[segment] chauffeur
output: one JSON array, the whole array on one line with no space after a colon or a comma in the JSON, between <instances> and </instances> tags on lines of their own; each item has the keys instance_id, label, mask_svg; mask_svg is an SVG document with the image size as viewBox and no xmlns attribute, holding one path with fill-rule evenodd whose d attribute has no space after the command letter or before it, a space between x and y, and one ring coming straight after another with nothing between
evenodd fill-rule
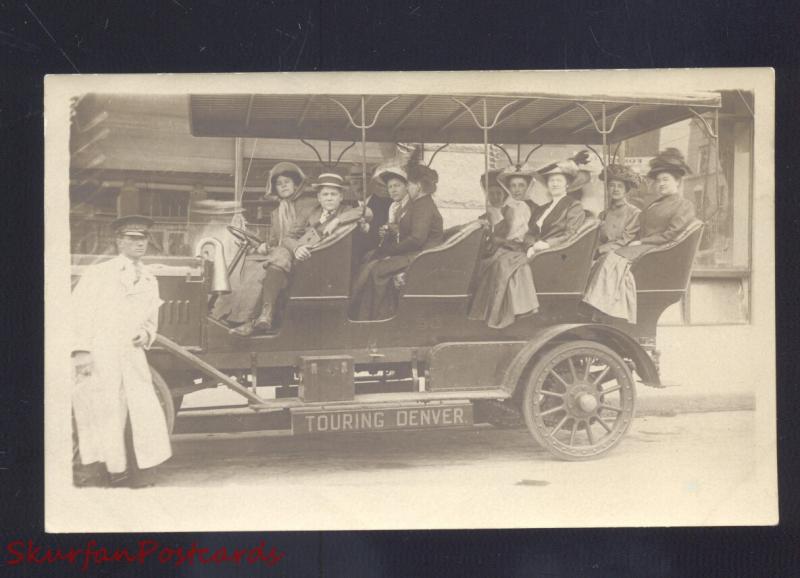
<instances>
[{"instance_id":1,"label":"chauffeur","mask_svg":"<svg viewBox=\"0 0 800 578\"><path fill-rule=\"evenodd\" d=\"M151 373L145 354L156 338L158 311L161 304L157 280L141 260L146 251L151 219L139 216L127 216L113 221L118 255L108 261L88 267L72 294L72 306L74 337L72 358L75 369L75 388L73 392L73 413L76 425L80 458L83 465L102 463L110 476L107 480L113 485L139 487L147 484L147 478L141 470L154 467L171 457L171 450L166 419L154 389Z\"/></svg>"}]
</instances>

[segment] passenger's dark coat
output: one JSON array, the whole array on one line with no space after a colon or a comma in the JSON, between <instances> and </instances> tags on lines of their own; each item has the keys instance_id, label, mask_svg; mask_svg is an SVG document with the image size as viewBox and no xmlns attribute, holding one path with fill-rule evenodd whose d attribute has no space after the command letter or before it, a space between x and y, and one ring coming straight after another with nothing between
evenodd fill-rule
<instances>
[{"instance_id":1,"label":"passenger's dark coat","mask_svg":"<svg viewBox=\"0 0 800 578\"><path fill-rule=\"evenodd\" d=\"M626 319L630 323L636 323L637 307L637 299L635 282L629 266L643 255L656 247L666 244L678 238L695 219L694 205L679 194L662 195L648 206L640 215L640 228L638 240L643 244L634 246L625 246L603 256L599 259L593 268L584 294L583 301L598 310L610 316Z\"/></svg>"},{"instance_id":2,"label":"passenger's dark coat","mask_svg":"<svg viewBox=\"0 0 800 578\"><path fill-rule=\"evenodd\" d=\"M638 246L629 246L618 249L617 254L633 261L653 248L670 242L678 238L681 234L695 218L695 213L693 204L679 194L662 195L648 206L640 215L640 229L638 239L642 244Z\"/></svg>"},{"instance_id":3,"label":"passenger's dark coat","mask_svg":"<svg viewBox=\"0 0 800 578\"><path fill-rule=\"evenodd\" d=\"M610 207L599 215L601 222L598 252L601 255L618 249L626 245L636 238L639 232L641 209L623 200L620 204Z\"/></svg>"},{"instance_id":4,"label":"passenger's dark coat","mask_svg":"<svg viewBox=\"0 0 800 578\"><path fill-rule=\"evenodd\" d=\"M430 195L424 195L408 202L398 220L398 242L390 242L388 236L384 243L369 256L367 261L362 267L354 284L352 297L353 309L351 313L354 319L383 319L391 317L396 310L398 294L392 283L394 275L405 270L420 251L440 244L443 240L443 218Z\"/></svg>"},{"instance_id":5,"label":"passenger's dark coat","mask_svg":"<svg viewBox=\"0 0 800 578\"><path fill-rule=\"evenodd\" d=\"M396 256L413 254L441 243L443 239L443 219L431 196L424 195L408 202L404 208L398 219L398 242L394 243L385 241L376 251L376 256Z\"/></svg>"},{"instance_id":6,"label":"passenger's dark coat","mask_svg":"<svg viewBox=\"0 0 800 578\"><path fill-rule=\"evenodd\" d=\"M565 194L543 221L541 228L537 225L537 221L550 204L537 205L533 204L532 213L530 221L529 234L526 238L528 245L532 245L537 241L545 241L552 247L563 244L573 237L584 222L586 215L582 205L579 201Z\"/></svg>"}]
</instances>

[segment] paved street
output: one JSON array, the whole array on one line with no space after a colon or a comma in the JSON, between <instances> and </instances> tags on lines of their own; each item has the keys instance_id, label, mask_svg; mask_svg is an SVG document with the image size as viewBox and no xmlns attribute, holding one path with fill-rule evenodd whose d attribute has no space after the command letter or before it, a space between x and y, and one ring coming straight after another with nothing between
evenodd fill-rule
<instances>
[{"instance_id":1,"label":"paved street","mask_svg":"<svg viewBox=\"0 0 800 578\"><path fill-rule=\"evenodd\" d=\"M364 508L387 508L402 527L419 519L410 516L404 525L404 512L394 506L412 495L427 496L431 509L440 508L444 526L457 515L466 509L485 509L485 524L516 525L608 525L610 519L620 524L719 523L737 512L733 506L751 482L755 464L753 412L741 411L638 418L622 443L605 457L595 461L576 463L556 461L536 446L526 429L503 430L485 426L463 431L447 430L346 434L315 438L277 438L258 435L244 439L204 438L197 436L175 442L175 456L159 472L159 486L187 486L211 488L232 485L252 485L258 495L268 487L272 496L278 488L288 489L302 509L304 494L320 493L328 495L362 493ZM392 500L376 500L374 495L392 496ZM447 495L447 500L434 500L433 495Z\"/></svg>"}]
</instances>

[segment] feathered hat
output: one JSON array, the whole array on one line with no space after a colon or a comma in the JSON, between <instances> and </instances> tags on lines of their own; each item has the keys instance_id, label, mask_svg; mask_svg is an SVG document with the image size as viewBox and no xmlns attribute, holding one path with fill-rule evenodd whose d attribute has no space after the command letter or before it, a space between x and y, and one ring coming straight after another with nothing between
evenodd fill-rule
<instances>
[{"instance_id":1,"label":"feathered hat","mask_svg":"<svg viewBox=\"0 0 800 578\"><path fill-rule=\"evenodd\" d=\"M608 181L615 180L624 182L627 189L633 188L639 186L639 178L633 170L626 166L618 164L610 164L600 172L599 178L602 182L605 177Z\"/></svg>"},{"instance_id":2,"label":"feathered hat","mask_svg":"<svg viewBox=\"0 0 800 578\"><path fill-rule=\"evenodd\" d=\"M591 174L586 170L580 169L578 165L584 165L588 163L589 157L589 153L584 150L572 157L543 167L534 173L534 178L542 184L546 186L548 177L555 174L561 174L565 176L567 180L567 192L579 190L591 180Z\"/></svg>"},{"instance_id":3,"label":"feathered hat","mask_svg":"<svg viewBox=\"0 0 800 578\"><path fill-rule=\"evenodd\" d=\"M693 173L690 168L686 163L683 154L676 148L670 147L660 152L657 156L650 160L650 169L646 176L649 178L655 178L659 173L666 172L671 174L677 178L680 178L687 174Z\"/></svg>"},{"instance_id":4,"label":"feathered hat","mask_svg":"<svg viewBox=\"0 0 800 578\"><path fill-rule=\"evenodd\" d=\"M406 164L406 173L408 176L408 180L416 183L420 183L425 194L432 194L436 191L438 182L438 172L422 163L422 158L423 150L422 146L416 146L411 153Z\"/></svg>"}]
</instances>

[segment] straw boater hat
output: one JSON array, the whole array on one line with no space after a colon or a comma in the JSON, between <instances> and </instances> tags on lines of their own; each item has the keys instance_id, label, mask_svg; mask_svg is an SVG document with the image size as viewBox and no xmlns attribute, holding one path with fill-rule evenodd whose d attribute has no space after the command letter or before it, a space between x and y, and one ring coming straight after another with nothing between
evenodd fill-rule
<instances>
[{"instance_id":1,"label":"straw boater hat","mask_svg":"<svg viewBox=\"0 0 800 578\"><path fill-rule=\"evenodd\" d=\"M337 188L342 192L346 187L343 177L335 173L323 173L318 176L316 182L312 186L313 189L318 190L324 187L330 187Z\"/></svg>"},{"instance_id":2,"label":"straw boater hat","mask_svg":"<svg viewBox=\"0 0 800 578\"><path fill-rule=\"evenodd\" d=\"M149 229L154 225L154 221L148 217L140 215L129 215L118 218L111 223L111 227L116 235L124 235L144 238L148 236Z\"/></svg>"},{"instance_id":3,"label":"straw boater hat","mask_svg":"<svg viewBox=\"0 0 800 578\"><path fill-rule=\"evenodd\" d=\"M290 200L294 200L302 194L306 180L306 176L298 165L287 161L283 161L278 163L270 170L269 177L267 181L266 192L267 197L273 195L278 197L275 181L280 176L288 176L295 182L296 188L295 192Z\"/></svg>"},{"instance_id":4,"label":"straw boater hat","mask_svg":"<svg viewBox=\"0 0 800 578\"><path fill-rule=\"evenodd\" d=\"M638 187L639 183L639 179L636 173L628 167L618 164L610 164L600 173L599 178L602 182L605 176L608 181L615 180L623 182L625 185L627 190Z\"/></svg>"},{"instance_id":5,"label":"straw boater hat","mask_svg":"<svg viewBox=\"0 0 800 578\"><path fill-rule=\"evenodd\" d=\"M686 163L683 155L678 149L670 147L662 151L650 161L650 170L647 174L647 178L655 178L659 173L666 172L671 174L677 178L680 178L687 174L693 173L690 168Z\"/></svg>"},{"instance_id":6,"label":"straw boater hat","mask_svg":"<svg viewBox=\"0 0 800 578\"><path fill-rule=\"evenodd\" d=\"M587 171L579 168L578 163L585 164L588 160L587 156L584 156L582 151L575 157L554 163L540 169L534 173L534 178L541 183L546 186L548 177L555 174L561 174L565 176L567 180L567 192L579 190L591 180L591 174Z\"/></svg>"}]
</instances>

